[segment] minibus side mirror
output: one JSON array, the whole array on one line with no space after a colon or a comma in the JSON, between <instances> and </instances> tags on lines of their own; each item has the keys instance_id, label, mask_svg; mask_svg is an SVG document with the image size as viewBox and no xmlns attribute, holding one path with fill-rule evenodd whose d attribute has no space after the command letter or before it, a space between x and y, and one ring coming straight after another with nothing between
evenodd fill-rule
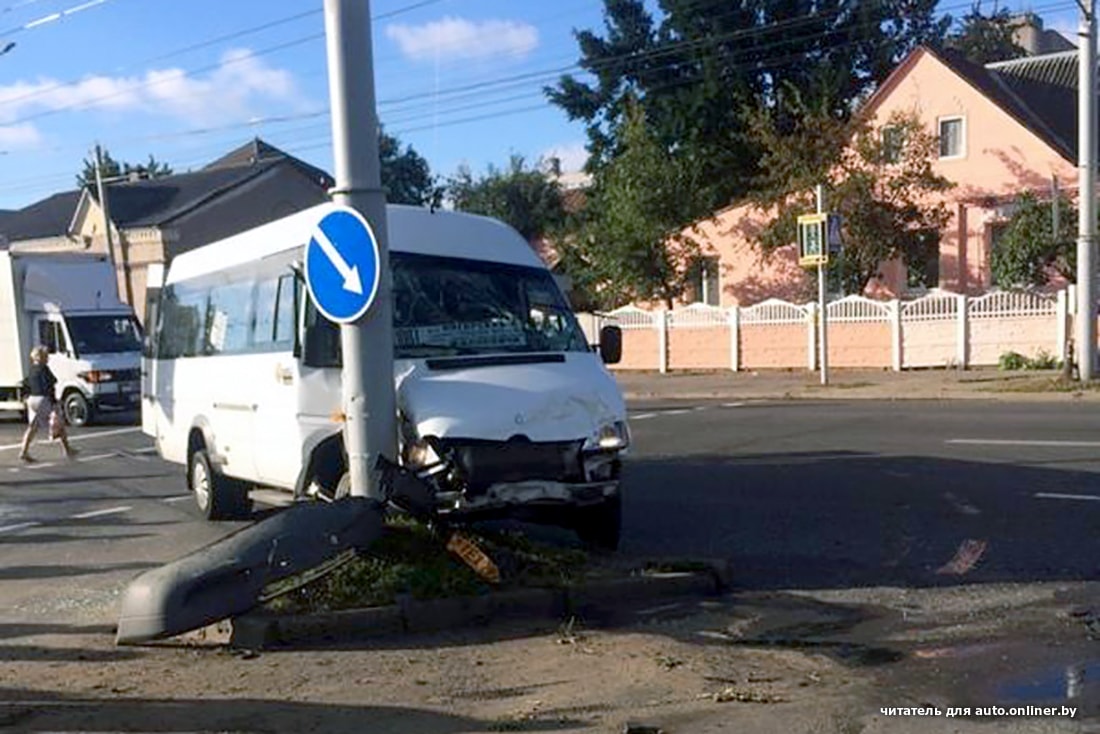
<instances>
[{"instance_id":1,"label":"minibus side mirror","mask_svg":"<svg viewBox=\"0 0 1100 734\"><path fill-rule=\"evenodd\" d=\"M613 325L605 325L600 329L599 342L599 351L602 361L606 364L616 364L621 361L622 353L622 333L620 327Z\"/></svg>"}]
</instances>

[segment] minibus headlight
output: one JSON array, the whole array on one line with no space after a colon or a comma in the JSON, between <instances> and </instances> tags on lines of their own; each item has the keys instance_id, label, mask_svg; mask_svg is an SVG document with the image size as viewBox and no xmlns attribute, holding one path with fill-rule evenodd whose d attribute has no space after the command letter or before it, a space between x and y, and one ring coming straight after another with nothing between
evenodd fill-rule
<instances>
[{"instance_id":1,"label":"minibus headlight","mask_svg":"<svg viewBox=\"0 0 1100 734\"><path fill-rule=\"evenodd\" d=\"M103 370L91 370L78 373L78 377L87 382L95 384L96 383L109 382L114 380L114 376L112 372Z\"/></svg>"},{"instance_id":2,"label":"minibus headlight","mask_svg":"<svg viewBox=\"0 0 1100 734\"><path fill-rule=\"evenodd\" d=\"M440 458L429 442L423 439L417 438L405 444L403 451L403 462L406 467L415 470L431 466L440 462Z\"/></svg>"},{"instance_id":3,"label":"minibus headlight","mask_svg":"<svg viewBox=\"0 0 1100 734\"><path fill-rule=\"evenodd\" d=\"M603 450L619 450L627 448L630 443L630 436L628 427L625 421L615 421L615 422L602 425L597 434L594 447Z\"/></svg>"}]
</instances>

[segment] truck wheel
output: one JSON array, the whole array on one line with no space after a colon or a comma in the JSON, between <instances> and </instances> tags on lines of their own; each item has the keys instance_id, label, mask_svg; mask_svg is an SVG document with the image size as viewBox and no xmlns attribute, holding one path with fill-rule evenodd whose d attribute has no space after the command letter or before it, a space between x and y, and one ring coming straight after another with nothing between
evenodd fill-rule
<instances>
[{"instance_id":1,"label":"truck wheel","mask_svg":"<svg viewBox=\"0 0 1100 734\"><path fill-rule=\"evenodd\" d=\"M615 494L596 505L575 510L573 527L581 542L598 549L611 551L618 550L621 534L621 518L622 514L621 495Z\"/></svg>"},{"instance_id":2,"label":"truck wheel","mask_svg":"<svg viewBox=\"0 0 1100 734\"><path fill-rule=\"evenodd\" d=\"M204 518L211 521L241 519L247 517L251 509L246 485L238 480L221 475L213 467L205 450L199 449L192 454L189 464L188 473L189 486L194 496L198 507Z\"/></svg>"},{"instance_id":3,"label":"truck wheel","mask_svg":"<svg viewBox=\"0 0 1100 734\"><path fill-rule=\"evenodd\" d=\"M93 411L89 402L81 392L77 391L71 391L65 395L62 401L62 407L65 419L69 425L79 427L84 426L91 422Z\"/></svg>"}]
</instances>

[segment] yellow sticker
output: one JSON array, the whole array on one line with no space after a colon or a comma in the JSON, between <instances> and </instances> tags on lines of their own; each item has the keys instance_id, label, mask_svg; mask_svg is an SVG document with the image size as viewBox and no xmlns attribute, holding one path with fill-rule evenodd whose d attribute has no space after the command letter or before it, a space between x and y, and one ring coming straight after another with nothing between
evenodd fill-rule
<instances>
[{"instance_id":1,"label":"yellow sticker","mask_svg":"<svg viewBox=\"0 0 1100 734\"><path fill-rule=\"evenodd\" d=\"M498 568L491 558L486 554L471 540L457 532L453 532L446 545L447 550L457 556L480 576L490 582L496 584L500 583L500 573Z\"/></svg>"}]
</instances>

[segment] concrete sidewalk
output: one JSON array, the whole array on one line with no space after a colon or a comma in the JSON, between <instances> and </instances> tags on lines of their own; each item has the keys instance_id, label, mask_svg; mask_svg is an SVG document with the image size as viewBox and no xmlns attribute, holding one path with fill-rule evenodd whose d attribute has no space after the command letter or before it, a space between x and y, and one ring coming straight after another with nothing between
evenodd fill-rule
<instances>
[{"instance_id":1,"label":"concrete sidewalk","mask_svg":"<svg viewBox=\"0 0 1100 734\"><path fill-rule=\"evenodd\" d=\"M1006 372L990 369L960 371L950 370L921 370L898 372L879 370L838 370L830 371L830 385L821 386L819 373L806 371L672 372L663 375L654 371L616 371L615 376L627 399L852 399L894 400L899 399L972 399L1026 401L1100 401L1100 386L1095 383L1088 387L1060 384L1057 371L1034 371Z\"/></svg>"}]
</instances>

